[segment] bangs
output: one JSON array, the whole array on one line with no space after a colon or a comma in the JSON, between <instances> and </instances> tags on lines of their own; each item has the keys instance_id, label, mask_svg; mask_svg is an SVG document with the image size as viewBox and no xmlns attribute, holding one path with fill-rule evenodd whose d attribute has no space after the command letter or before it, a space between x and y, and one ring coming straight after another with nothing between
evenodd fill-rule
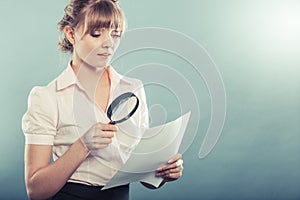
<instances>
[{"instance_id":1,"label":"bangs","mask_svg":"<svg viewBox=\"0 0 300 200\"><path fill-rule=\"evenodd\" d=\"M102 0L97 3L93 4L88 10L85 15L84 24L84 33L86 34L96 30L98 30L102 28L115 29L121 30L123 32L125 28L125 18L122 12L117 4L111 1L108 1Z\"/></svg>"}]
</instances>

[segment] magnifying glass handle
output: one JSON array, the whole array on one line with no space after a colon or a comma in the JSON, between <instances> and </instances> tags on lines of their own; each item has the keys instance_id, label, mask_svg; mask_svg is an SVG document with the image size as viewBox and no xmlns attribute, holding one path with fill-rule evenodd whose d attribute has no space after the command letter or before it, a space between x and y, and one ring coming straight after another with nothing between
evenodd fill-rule
<instances>
[{"instance_id":1,"label":"magnifying glass handle","mask_svg":"<svg viewBox=\"0 0 300 200\"><path fill-rule=\"evenodd\" d=\"M115 121L110 121L109 124L115 125L116 124Z\"/></svg>"}]
</instances>

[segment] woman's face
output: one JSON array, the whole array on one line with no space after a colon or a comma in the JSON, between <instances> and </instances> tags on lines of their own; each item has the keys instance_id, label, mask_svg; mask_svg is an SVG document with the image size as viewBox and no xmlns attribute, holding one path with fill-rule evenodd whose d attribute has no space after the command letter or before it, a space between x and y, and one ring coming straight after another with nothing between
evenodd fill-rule
<instances>
[{"instance_id":1,"label":"woman's face","mask_svg":"<svg viewBox=\"0 0 300 200\"><path fill-rule=\"evenodd\" d=\"M83 62L93 67L98 68L102 68L110 65L110 62L115 51L119 45L121 37L122 32L120 30L103 28L99 29L83 35L83 27L79 27L75 32L74 56L76 56Z\"/></svg>"}]
</instances>

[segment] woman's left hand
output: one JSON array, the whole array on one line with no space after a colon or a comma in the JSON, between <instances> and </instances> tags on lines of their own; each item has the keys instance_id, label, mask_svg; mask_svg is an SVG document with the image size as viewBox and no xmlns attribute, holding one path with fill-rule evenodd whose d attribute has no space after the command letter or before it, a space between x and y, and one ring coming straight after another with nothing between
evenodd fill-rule
<instances>
[{"instance_id":1,"label":"woman's left hand","mask_svg":"<svg viewBox=\"0 0 300 200\"><path fill-rule=\"evenodd\" d=\"M181 154L177 154L171 158L167 163L167 164L161 166L157 168L156 172L156 176L161 177L165 180L162 182L166 182L173 181L179 179L182 175L183 168L183 164L182 155Z\"/></svg>"}]
</instances>

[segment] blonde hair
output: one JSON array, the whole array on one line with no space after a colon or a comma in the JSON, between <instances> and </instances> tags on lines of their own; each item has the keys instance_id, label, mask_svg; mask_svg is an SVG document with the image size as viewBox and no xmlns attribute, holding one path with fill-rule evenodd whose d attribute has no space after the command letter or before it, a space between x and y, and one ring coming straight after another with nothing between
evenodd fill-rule
<instances>
[{"instance_id":1,"label":"blonde hair","mask_svg":"<svg viewBox=\"0 0 300 200\"><path fill-rule=\"evenodd\" d=\"M84 25L84 34L89 33L95 30L99 30L101 28L106 28L121 29L122 33L124 32L126 24L125 21L125 17L121 9L117 0L71 0L64 10L64 15L62 19L58 24L59 31L63 33L64 28L67 26L69 26L75 31L77 27ZM73 46L64 34L62 38L58 45L59 49L65 52L73 53Z\"/></svg>"}]
</instances>

